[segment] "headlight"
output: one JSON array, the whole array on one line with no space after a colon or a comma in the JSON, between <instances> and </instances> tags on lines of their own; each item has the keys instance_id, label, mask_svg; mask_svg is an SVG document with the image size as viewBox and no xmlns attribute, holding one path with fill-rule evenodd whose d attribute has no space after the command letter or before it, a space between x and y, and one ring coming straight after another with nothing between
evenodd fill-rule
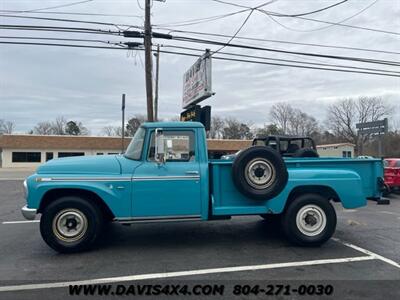
<instances>
[{"instance_id":1,"label":"headlight","mask_svg":"<svg viewBox=\"0 0 400 300\"><path fill-rule=\"evenodd\" d=\"M24 180L23 184L24 190L24 198L27 199L28 197L28 193L27 180Z\"/></svg>"}]
</instances>

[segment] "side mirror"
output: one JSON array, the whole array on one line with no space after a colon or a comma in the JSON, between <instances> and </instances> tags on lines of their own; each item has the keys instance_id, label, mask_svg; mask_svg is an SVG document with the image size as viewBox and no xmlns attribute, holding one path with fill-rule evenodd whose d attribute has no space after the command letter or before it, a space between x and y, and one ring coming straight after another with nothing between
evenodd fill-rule
<instances>
[{"instance_id":1,"label":"side mirror","mask_svg":"<svg viewBox=\"0 0 400 300\"><path fill-rule=\"evenodd\" d=\"M165 162L165 152L164 141L164 137L162 129L157 128L155 131L155 161L159 164L164 164Z\"/></svg>"}]
</instances>

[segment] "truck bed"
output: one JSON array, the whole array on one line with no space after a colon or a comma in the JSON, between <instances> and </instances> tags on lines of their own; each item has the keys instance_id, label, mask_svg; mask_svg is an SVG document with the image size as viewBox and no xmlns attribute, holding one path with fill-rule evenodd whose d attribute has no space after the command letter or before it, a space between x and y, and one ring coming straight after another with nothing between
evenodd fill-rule
<instances>
[{"instance_id":1,"label":"truck bed","mask_svg":"<svg viewBox=\"0 0 400 300\"><path fill-rule=\"evenodd\" d=\"M281 213L290 194L296 189L305 187L313 191L313 189L317 190L321 187L332 189L337 195L344 208L354 208L366 205L367 198L372 197L378 197L380 194L377 181L377 177L383 177L383 164L381 159L328 158L285 158L285 162L288 170L289 176L288 182L285 188L277 197L267 200L258 200L250 199L242 195L235 187L232 178L232 168L233 160L209 160L210 174L210 191L212 215L231 215L277 213Z\"/></svg>"}]
</instances>

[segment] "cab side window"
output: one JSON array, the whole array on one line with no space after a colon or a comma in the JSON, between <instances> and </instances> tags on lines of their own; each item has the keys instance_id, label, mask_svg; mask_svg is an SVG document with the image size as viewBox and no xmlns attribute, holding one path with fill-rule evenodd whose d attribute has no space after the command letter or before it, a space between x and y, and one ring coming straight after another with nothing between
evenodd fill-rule
<instances>
[{"instance_id":1,"label":"cab side window","mask_svg":"<svg viewBox=\"0 0 400 300\"><path fill-rule=\"evenodd\" d=\"M164 139L164 145L166 162L184 162L195 161L195 136L193 131L163 131ZM155 135L152 131L151 136L150 146L148 156L148 161L155 161Z\"/></svg>"}]
</instances>

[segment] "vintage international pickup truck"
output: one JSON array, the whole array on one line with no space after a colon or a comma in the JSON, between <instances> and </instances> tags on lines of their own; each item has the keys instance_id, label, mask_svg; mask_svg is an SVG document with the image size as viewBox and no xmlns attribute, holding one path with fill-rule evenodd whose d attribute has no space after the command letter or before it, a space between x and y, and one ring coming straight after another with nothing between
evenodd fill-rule
<instances>
[{"instance_id":1,"label":"vintage international pickup truck","mask_svg":"<svg viewBox=\"0 0 400 300\"><path fill-rule=\"evenodd\" d=\"M356 208L366 205L367 198L379 201L383 184L383 162L378 159L324 158L285 158L272 148L265 146L253 146L240 152L233 160L208 160L206 133L202 124L194 122L157 122L143 124L136 133L126 151L123 155L116 155L66 158L52 160L40 166L24 183L27 205L21 209L25 218L31 220L41 213L40 232L45 242L58 252L76 252L90 248L99 237L105 224L112 221L128 224L136 222L213 220L228 219L232 216L259 215L267 219L279 219L280 225L289 240L299 245L310 246L321 245L333 235L336 225L336 214L331 202L340 202L344 208Z\"/></svg>"}]
</instances>

